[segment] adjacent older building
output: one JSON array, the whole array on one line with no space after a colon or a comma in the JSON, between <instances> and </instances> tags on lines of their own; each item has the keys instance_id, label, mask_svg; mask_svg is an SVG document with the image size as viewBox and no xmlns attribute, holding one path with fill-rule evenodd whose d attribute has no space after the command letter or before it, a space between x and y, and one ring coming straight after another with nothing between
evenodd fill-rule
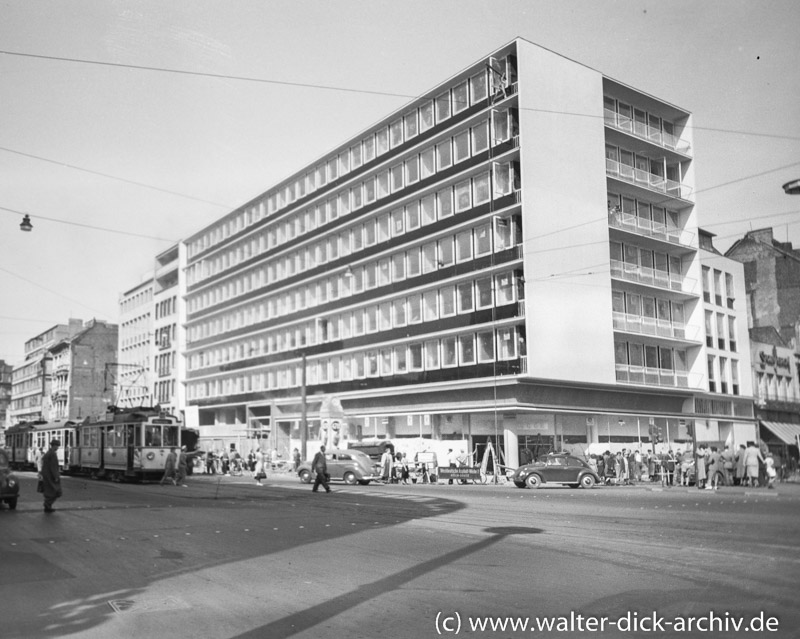
<instances>
[{"instance_id":1,"label":"adjacent older building","mask_svg":"<svg viewBox=\"0 0 800 639\"><path fill-rule=\"evenodd\" d=\"M455 442L482 457L489 445L509 467L533 453L557 448L586 450L662 446L691 446L693 440L734 444L755 434L740 266L702 243L696 206L690 112L519 38L466 68L186 240L187 416L205 438L226 442L264 435L281 454L313 440L343 443L367 438L392 439L400 449L437 448ZM327 407L342 407L333 417Z\"/></svg>"},{"instance_id":2,"label":"adjacent older building","mask_svg":"<svg viewBox=\"0 0 800 639\"><path fill-rule=\"evenodd\" d=\"M50 409L47 421L78 421L87 417L97 418L106 412L114 397L112 378L108 373L114 369L117 358L118 325L96 320L92 320L85 323L82 329L73 335L63 339L50 347L52 379L50 393Z\"/></svg>"}]
</instances>

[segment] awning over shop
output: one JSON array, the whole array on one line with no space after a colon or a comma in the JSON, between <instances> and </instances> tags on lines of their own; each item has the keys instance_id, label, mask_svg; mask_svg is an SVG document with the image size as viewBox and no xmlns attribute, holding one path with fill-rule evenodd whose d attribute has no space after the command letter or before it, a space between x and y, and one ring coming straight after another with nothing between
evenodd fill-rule
<instances>
[{"instance_id":1,"label":"awning over shop","mask_svg":"<svg viewBox=\"0 0 800 639\"><path fill-rule=\"evenodd\" d=\"M798 445L798 436L800 436L800 424L764 421L762 419L761 424L773 433L784 442L789 445Z\"/></svg>"}]
</instances>

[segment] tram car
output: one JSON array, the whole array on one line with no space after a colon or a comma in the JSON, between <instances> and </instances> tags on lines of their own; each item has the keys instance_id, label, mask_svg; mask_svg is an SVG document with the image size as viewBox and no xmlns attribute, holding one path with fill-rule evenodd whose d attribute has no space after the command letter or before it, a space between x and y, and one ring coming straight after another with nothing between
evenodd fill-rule
<instances>
[{"instance_id":1,"label":"tram car","mask_svg":"<svg viewBox=\"0 0 800 639\"><path fill-rule=\"evenodd\" d=\"M177 417L165 414L157 409L141 408L137 409L118 409L107 414L102 421L78 423L75 427L75 445L71 448L69 456L69 472L73 474L83 474L98 478L106 478L115 481L136 481L162 478L167 456L171 448L181 449L181 422Z\"/></svg>"},{"instance_id":2,"label":"tram car","mask_svg":"<svg viewBox=\"0 0 800 639\"><path fill-rule=\"evenodd\" d=\"M65 471L69 468L68 460L75 441L75 425L72 421L51 423L45 422L27 422L14 425L6 430L6 442L11 468L17 470L38 470L38 462L48 449L52 440L57 439L62 443L57 452L60 468Z\"/></svg>"}]
</instances>

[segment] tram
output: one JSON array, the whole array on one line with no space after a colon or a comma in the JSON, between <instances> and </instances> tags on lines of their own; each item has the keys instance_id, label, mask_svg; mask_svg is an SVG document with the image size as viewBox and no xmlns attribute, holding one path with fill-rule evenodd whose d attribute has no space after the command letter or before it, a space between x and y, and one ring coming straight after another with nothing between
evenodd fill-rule
<instances>
[{"instance_id":1,"label":"tram","mask_svg":"<svg viewBox=\"0 0 800 639\"><path fill-rule=\"evenodd\" d=\"M6 447L8 451L11 468L17 470L38 470L38 462L48 449L50 441L57 439L62 443L57 453L60 468L64 471L68 470L68 461L70 453L75 441L75 422L68 421L61 423L33 422L26 422L15 425L6 430Z\"/></svg>"},{"instance_id":2,"label":"tram","mask_svg":"<svg viewBox=\"0 0 800 639\"><path fill-rule=\"evenodd\" d=\"M100 421L75 424L75 445L69 450L68 471L73 474L82 474L97 478L107 478L113 481L157 479L163 475L166 459L171 448L181 449L181 423L179 419L153 408L116 409Z\"/></svg>"}]
</instances>

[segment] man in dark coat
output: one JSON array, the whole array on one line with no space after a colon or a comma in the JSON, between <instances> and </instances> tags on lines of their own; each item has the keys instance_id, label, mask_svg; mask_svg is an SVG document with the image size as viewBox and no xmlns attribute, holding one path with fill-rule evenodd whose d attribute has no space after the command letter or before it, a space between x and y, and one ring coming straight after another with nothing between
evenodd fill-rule
<instances>
[{"instance_id":1,"label":"man in dark coat","mask_svg":"<svg viewBox=\"0 0 800 639\"><path fill-rule=\"evenodd\" d=\"M325 446L323 445L313 458L312 465L312 469L316 472L316 476L312 491L317 492L320 485L322 485L327 494L331 492L328 482L327 467L325 452Z\"/></svg>"},{"instance_id":2,"label":"man in dark coat","mask_svg":"<svg viewBox=\"0 0 800 639\"><path fill-rule=\"evenodd\" d=\"M42 464L41 473L43 485L44 509L45 514L54 512L53 505L57 498L62 497L62 490L60 480L60 471L57 451L60 446L60 441L56 439L51 441L49 451L42 457Z\"/></svg>"}]
</instances>

